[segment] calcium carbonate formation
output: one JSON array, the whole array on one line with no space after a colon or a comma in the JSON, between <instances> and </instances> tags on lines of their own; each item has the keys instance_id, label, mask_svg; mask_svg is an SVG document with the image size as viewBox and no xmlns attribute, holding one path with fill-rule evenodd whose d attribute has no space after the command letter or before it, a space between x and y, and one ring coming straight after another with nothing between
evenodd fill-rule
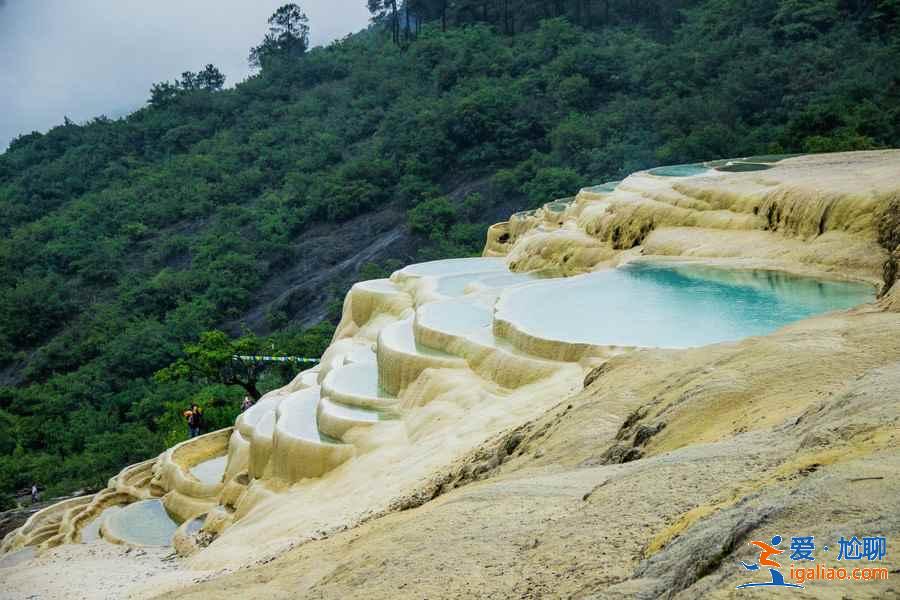
<instances>
[{"instance_id":1,"label":"calcium carbonate formation","mask_svg":"<svg viewBox=\"0 0 900 600\"><path fill-rule=\"evenodd\" d=\"M345 495L307 496L305 502L340 503L369 486L396 489L514 421L503 417L535 411L579 388L586 373L612 356L649 346L686 347L762 334L806 316L872 301L891 253L879 244L878 223L890 203L896 201L900 151L795 157L760 157L638 172L624 180L581 190L576 197L554 201L489 228L483 256L410 265L387 279L357 283L345 298L341 323L320 364L299 374L288 386L265 395L230 428L183 442L151 460L127 467L99 494L65 501L38 512L3 541L3 553L96 539L140 545L173 543L183 553L193 552L198 531L214 539L240 524L264 521L275 501L324 478ZM375 480L359 484L362 463ZM432 440L445 438L446 456ZM889 306L895 301L893 291L881 300Z\"/></svg>"}]
</instances>

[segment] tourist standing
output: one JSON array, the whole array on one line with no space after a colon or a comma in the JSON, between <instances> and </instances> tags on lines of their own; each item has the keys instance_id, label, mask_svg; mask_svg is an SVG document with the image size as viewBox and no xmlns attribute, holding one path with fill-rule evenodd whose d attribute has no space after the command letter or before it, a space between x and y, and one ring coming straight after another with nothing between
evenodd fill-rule
<instances>
[{"instance_id":1,"label":"tourist standing","mask_svg":"<svg viewBox=\"0 0 900 600\"><path fill-rule=\"evenodd\" d=\"M190 409L184 412L185 417L189 428L189 437L192 438L199 436L202 425L202 411L198 405L195 403L191 405Z\"/></svg>"}]
</instances>

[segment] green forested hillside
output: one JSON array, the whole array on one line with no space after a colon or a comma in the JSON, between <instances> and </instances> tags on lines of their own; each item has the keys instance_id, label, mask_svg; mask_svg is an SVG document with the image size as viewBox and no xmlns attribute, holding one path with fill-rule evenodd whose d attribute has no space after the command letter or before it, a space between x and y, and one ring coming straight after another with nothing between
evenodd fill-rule
<instances>
[{"instance_id":1,"label":"green forested hillside","mask_svg":"<svg viewBox=\"0 0 900 600\"><path fill-rule=\"evenodd\" d=\"M64 124L46 133L20 136L0 158L0 483L5 493L36 481L58 492L99 483L126 464L149 457L185 435L178 410L193 397L203 400L211 427L233 420L242 391L214 385L153 380L153 374L180 356L183 344L216 327L239 333L242 321L273 337L265 344L287 354L316 354L328 342L329 322L304 332L302 314L260 306L256 292L308 257L297 243L312 234L378 213L403 219L413 253L370 256L359 278L377 276L388 258L419 259L478 253L486 225L500 209L531 206L651 165L752 154L860 149L900 145L900 4L895 0L581 0L544 3L488 0L481 2L411 2L394 14L390 3L370 2L378 25L322 49L287 43L277 24L254 53L260 73L226 90L215 68L183 75L177 82L155 85L146 107L123 119ZM290 375L272 372L269 387ZM332 282L335 298L348 282ZM263 310L263 324L246 316Z\"/></svg>"}]
</instances>

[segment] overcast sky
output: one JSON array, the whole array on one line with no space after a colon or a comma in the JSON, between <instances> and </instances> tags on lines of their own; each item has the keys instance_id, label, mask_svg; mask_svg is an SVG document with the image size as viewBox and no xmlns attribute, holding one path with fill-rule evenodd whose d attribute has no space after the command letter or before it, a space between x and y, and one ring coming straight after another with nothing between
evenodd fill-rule
<instances>
[{"instance_id":1,"label":"overcast sky","mask_svg":"<svg viewBox=\"0 0 900 600\"><path fill-rule=\"evenodd\" d=\"M226 74L229 87L249 75L247 60L249 48L261 40L267 28L266 20L285 0L0 0L0 153L17 134L44 130L61 123L66 115L77 123L102 114L119 118L145 104L152 83L177 78L184 70L196 70L211 62ZM320 45L366 27L368 19L365 0L302 0L298 3L310 18L312 45Z\"/></svg>"}]
</instances>

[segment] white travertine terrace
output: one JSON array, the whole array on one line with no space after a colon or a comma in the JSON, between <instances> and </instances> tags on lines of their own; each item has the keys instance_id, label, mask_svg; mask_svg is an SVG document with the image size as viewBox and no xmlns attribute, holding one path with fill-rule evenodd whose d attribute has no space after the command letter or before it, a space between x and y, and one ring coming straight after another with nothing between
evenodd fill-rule
<instances>
[{"instance_id":1,"label":"white travertine terrace","mask_svg":"<svg viewBox=\"0 0 900 600\"><path fill-rule=\"evenodd\" d=\"M379 466L385 478L395 477L388 463L376 463L374 451L382 444L395 444L392 461L404 452L416 453L425 434L455 436L457 432L440 427L460 427L466 411L478 417L440 461L512 423L499 417L504 411L524 414L579 388L586 372L614 355L631 350L602 344L575 344L527 333L502 311L502 300L532 286L555 286L554 279L641 261L690 260L697 264L787 271L798 274L878 284L888 254L877 242L878 213L897 193L900 151L789 158L771 165L765 170L735 173L712 170L678 178L638 172L620 183L582 190L575 198L551 202L536 211L519 213L489 229L484 256L411 265L384 280L357 283L348 294L335 338L318 366L300 374L286 387L269 393L236 420L235 427L178 444L156 459L128 467L96 496L67 501L39 512L3 541L3 552L78 541L79 535L105 508L158 497L177 520L194 523L202 515L204 531L227 538L228 529L246 520L248 531L290 530L288 524L264 523L267 515L279 515L270 501L327 475L329 489L359 491L350 481L354 463ZM216 474L197 477L197 466L223 455ZM410 456L409 478L438 464ZM192 551L184 525L174 537L180 551ZM350 502L330 495L321 502ZM608 317L627 320L627 313Z\"/></svg>"}]
</instances>

